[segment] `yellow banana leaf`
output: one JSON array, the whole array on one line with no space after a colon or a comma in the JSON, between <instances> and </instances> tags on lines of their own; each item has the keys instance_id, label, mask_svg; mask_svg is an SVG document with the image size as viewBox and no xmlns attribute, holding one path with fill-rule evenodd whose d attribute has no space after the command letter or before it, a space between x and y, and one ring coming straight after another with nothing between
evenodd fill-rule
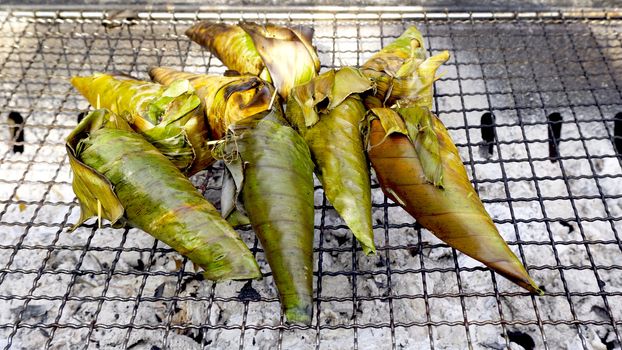
<instances>
[{"instance_id":1,"label":"yellow banana leaf","mask_svg":"<svg viewBox=\"0 0 622 350\"><path fill-rule=\"evenodd\" d=\"M208 128L198 96L194 93L194 89L187 80L179 80L167 87L158 84L137 80L126 76L97 73L91 76L83 77L73 77L71 81L73 85L89 102L92 106L110 109L113 113L125 118L133 129L142 135L186 174L191 175L205 168L214 162L208 142Z\"/></svg>"},{"instance_id":2,"label":"yellow banana leaf","mask_svg":"<svg viewBox=\"0 0 622 350\"><path fill-rule=\"evenodd\" d=\"M255 76L248 75L227 77L203 74L196 74L178 71L170 68L162 67L150 68L150 75L153 80L164 85L168 85L180 80L188 80L195 89L195 93L201 99L210 128L211 140L219 140L226 134L228 126L239 120L246 118L270 109L274 97L274 88L263 80Z\"/></svg>"},{"instance_id":3,"label":"yellow banana leaf","mask_svg":"<svg viewBox=\"0 0 622 350\"><path fill-rule=\"evenodd\" d=\"M320 62L312 43L313 29L305 27L290 28L269 24L263 25L247 22L243 22L236 25L208 22L200 22L187 30L186 34L194 41L206 48L222 61L230 69L245 74L257 75L268 82L272 82L282 98L286 99L293 87L304 83L316 76L320 68Z\"/></svg>"}]
</instances>

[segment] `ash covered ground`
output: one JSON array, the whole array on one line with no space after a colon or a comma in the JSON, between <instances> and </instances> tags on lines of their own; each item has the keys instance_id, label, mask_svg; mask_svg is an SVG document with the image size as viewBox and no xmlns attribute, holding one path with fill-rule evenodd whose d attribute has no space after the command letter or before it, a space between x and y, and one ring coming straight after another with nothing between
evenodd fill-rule
<instances>
[{"instance_id":1,"label":"ash covered ground","mask_svg":"<svg viewBox=\"0 0 622 350\"><path fill-rule=\"evenodd\" d=\"M416 227L411 216L392 204L385 210L385 198L377 185L373 192L377 256L367 257L353 245L352 236L334 210L324 204L321 187L316 190L315 280L316 306L312 327L282 327L276 291L265 259L250 229L239 231L250 247L257 248L256 257L266 276L262 281L217 283L203 281L191 263L139 230L96 229L94 222L71 233L67 230L80 214L71 187L71 176L62 140L76 123L76 114L88 106L64 80L71 74L86 74L101 70L120 70L146 78L146 67L159 63L193 71L221 73L225 68L179 34L189 23L142 22L132 26L108 30L94 23L64 22L54 24L13 18L0 13L0 104L3 118L8 110L17 110L26 117L24 153L13 153L6 131L1 136L0 199L0 348L23 349L43 348L136 349L196 349L205 348L292 349L331 348L466 349L544 349L545 341L549 349L620 349L610 316L622 334L622 247L618 244L622 230L621 167L611 141L612 118L620 109L620 22L570 24L517 22L420 24L434 53L448 48L453 56L436 85L438 115L447 125L482 199L506 240L527 265L533 278L547 290L544 297L532 297L471 259L444 246L430 232ZM328 65L358 65L390 39L380 40L378 23L316 22L316 42L322 61ZM546 116L555 111L563 116L559 162L550 162ZM214 203L219 204L220 169L216 167L192 178ZM482 114L491 109L498 125L492 155L484 147L480 127ZM402 22L385 21L382 35L395 38L403 28Z\"/></svg>"}]
</instances>

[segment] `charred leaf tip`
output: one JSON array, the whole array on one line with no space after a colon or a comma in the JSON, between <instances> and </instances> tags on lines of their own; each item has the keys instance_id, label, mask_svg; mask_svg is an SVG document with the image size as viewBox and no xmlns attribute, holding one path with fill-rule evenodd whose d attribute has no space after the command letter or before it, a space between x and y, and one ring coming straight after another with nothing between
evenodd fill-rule
<instances>
[{"instance_id":1,"label":"charred leaf tip","mask_svg":"<svg viewBox=\"0 0 622 350\"><path fill-rule=\"evenodd\" d=\"M365 255L368 256L373 256L377 255L377 252L375 248L369 248L371 249L364 250Z\"/></svg>"},{"instance_id":2,"label":"charred leaf tip","mask_svg":"<svg viewBox=\"0 0 622 350\"><path fill-rule=\"evenodd\" d=\"M368 246L363 246L362 249L365 255L368 256L373 256L377 254L376 248L373 244Z\"/></svg>"},{"instance_id":3,"label":"charred leaf tip","mask_svg":"<svg viewBox=\"0 0 622 350\"><path fill-rule=\"evenodd\" d=\"M305 306L301 306L290 308L285 311L285 315L288 323L311 325L312 311L311 305L307 305Z\"/></svg>"},{"instance_id":4,"label":"charred leaf tip","mask_svg":"<svg viewBox=\"0 0 622 350\"><path fill-rule=\"evenodd\" d=\"M534 287L533 293L537 295L538 296L544 296L545 294L544 290L539 287L535 286Z\"/></svg>"}]
</instances>

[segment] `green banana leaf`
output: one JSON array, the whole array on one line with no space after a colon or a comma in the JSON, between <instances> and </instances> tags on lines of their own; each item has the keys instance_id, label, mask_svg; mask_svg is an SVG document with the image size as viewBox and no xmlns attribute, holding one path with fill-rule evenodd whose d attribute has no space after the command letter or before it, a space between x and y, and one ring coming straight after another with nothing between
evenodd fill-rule
<instances>
[{"instance_id":1,"label":"green banana leaf","mask_svg":"<svg viewBox=\"0 0 622 350\"><path fill-rule=\"evenodd\" d=\"M367 254L375 253L371 213L371 198L370 177L361 127L365 118L365 108L358 94L372 89L372 83L357 70L346 66L338 71L330 70L307 83L294 88L288 100L286 118L303 136L309 147L315 164L315 171L323 186L325 194L361 244L363 251Z\"/></svg>"},{"instance_id":2,"label":"green banana leaf","mask_svg":"<svg viewBox=\"0 0 622 350\"><path fill-rule=\"evenodd\" d=\"M268 110L274 101L274 89L270 84L259 78L251 75L237 76L219 76L181 72L170 68L162 67L150 68L149 74L154 81L167 86L179 80L188 80L195 89L196 95L200 98L210 127L211 140L219 140L225 136L228 126L240 120Z\"/></svg>"},{"instance_id":3,"label":"green banana leaf","mask_svg":"<svg viewBox=\"0 0 622 350\"><path fill-rule=\"evenodd\" d=\"M131 127L156 147L187 175L191 175L206 168L214 162L208 142L208 128L199 99L194 93L194 89L187 80L180 80L172 83L166 88L161 85L134 79L126 76L97 73L91 76L83 77L73 77L70 82L95 108L106 108L127 120Z\"/></svg>"},{"instance_id":4,"label":"green banana leaf","mask_svg":"<svg viewBox=\"0 0 622 350\"><path fill-rule=\"evenodd\" d=\"M293 87L304 83L316 76L320 68L319 58L312 44L313 29L305 27L288 28L270 24L260 25L249 22L243 22L236 25L230 25L205 21L197 23L185 32L188 37L210 51L230 69L243 74L255 75L273 84L282 98L286 99L290 91Z\"/></svg>"},{"instance_id":5,"label":"green banana leaf","mask_svg":"<svg viewBox=\"0 0 622 350\"><path fill-rule=\"evenodd\" d=\"M313 234L314 230L313 165L309 151L304 139L289 126L283 118L280 106L276 103L272 110L239 121L231 126L225 141L215 148L215 154L225 161L227 174L223 187L222 207L224 215L240 218L235 213L240 212L246 214L263 247L277 287L284 312L289 323L311 323L313 294Z\"/></svg>"},{"instance_id":6,"label":"green banana leaf","mask_svg":"<svg viewBox=\"0 0 622 350\"><path fill-rule=\"evenodd\" d=\"M205 277L212 280L261 278L261 272L250 251L230 225L222 218L219 213L196 189L174 164L141 136L133 131L125 120L104 109L98 109L88 115L68 137L66 147L73 173L73 189L80 203L81 215L73 230L92 216L111 221L112 225L122 226L126 224L143 230L165 243L203 268Z\"/></svg>"},{"instance_id":7,"label":"green banana leaf","mask_svg":"<svg viewBox=\"0 0 622 350\"><path fill-rule=\"evenodd\" d=\"M221 204L222 215L234 226L251 223L260 240L271 268L288 322L309 323L311 319L312 301L313 183L310 155L304 141L283 121L280 103L274 101L275 95L273 87L258 77L248 76L223 77L180 72L167 68L158 67L150 69L150 74L153 79L165 85L178 79L188 79L203 103L209 122L213 139L225 138L214 151L218 158L225 160L226 167L223 180Z\"/></svg>"}]
</instances>

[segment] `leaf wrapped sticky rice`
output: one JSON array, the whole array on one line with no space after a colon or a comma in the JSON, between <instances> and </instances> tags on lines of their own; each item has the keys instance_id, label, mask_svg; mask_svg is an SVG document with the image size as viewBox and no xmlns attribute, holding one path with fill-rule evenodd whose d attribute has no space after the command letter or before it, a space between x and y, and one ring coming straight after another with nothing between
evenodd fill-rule
<instances>
[{"instance_id":1,"label":"leaf wrapped sticky rice","mask_svg":"<svg viewBox=\"0 0 622 350\"><path fill-rule=\"evenodd\" d=\"M151 78L165 85L180 79L188 79L203 102L213 139L226 138L215 150L216 155L225 160L226 166L221 203L223 215L233 224L251 223L266 253L288 322L310 323L312 308L313 176L313 169L308 149L303 140L283 119L280 103L274 100L274 88L268 83L257 77L248 75L228 77L180 72L169 68L156 67L150 70Z\"/></svg>"},{"instance_id":2,"label":"leaf wrapped sticky rice","mask_svg":"<svg viewBox=\"0 0 622 350\"><path fill-rule=\"evenodd\" d=\"M371 111L368 116L370 125L368 154L381 186L386 195L401 206L423 226L452 247L479 261L523 288L538 294L543 293L528 274L524 267L502 238L470 182L457 150L447 130L439 119L431 111L436 68L449 58L447 51L427 59L421 35L415 27L411 27L395 41L384 48L363 65L363 72L379 85L374 96L367 97L365 103Z\"/></svg>"},{"instance_id":3,"label":"leaf wrapped sticky rice","mask_svg":"<svg viewBox=\"0 0 622 350\"><path fill-rule=\"evenodd\" d=\"M329 200L360 242L365 253L370 254L375 252L372 226L370 177L361 128L366 112L359 93L372 89L372 83L357 70L346 66L338 71L330 70L307 83L294 88L288 100L286 117L304 137L310 149L316 168L316 173L321 181L326 195Z\"/></svg>"},{"instance_id":4,"label":"leaf wrapped sticky rice","mask_svg":"<svg viewBox=\"0 0 622 350\"><path fill-rule=\"evenodd\" d=\"M368 154L382 188L389 198L400 205L408 212L423 226L449 245L479 261L520 286L534 293L542 292L530 277L521 263L502 238L470 182L457 150L445 128L437 117L424 107L414 107L395 110L384 108L374 109L369 138L370 142Z\"/></svg>"},{"instance_id":5,"label":"leaf wrapped sticky rice","mask_svg":"<svg viewBox=\"0 0 622 350\"><path fill-rule=\"evenodd\" d=\"M187 80L179 80L167 87L154 83L137 80L127 76L97 73L91 76L83 77L73 77L71 81L74 87L94 106L108 109L127 120L133 129L143 136L167 157L181 170L187 175L191 175L206 168L214 161L208 142L208 127L201 107L199 98L194 93L194 89Z\"/></svg>"},{"instance_id":6,"label":"leaf wrapped sticky rice","mask_svg":"<svg viewBox=\"0 0 622 350\"><path fill-rule=\"evenodd\" d=\"M205 199L171 161L140 135L132 130L125 120L103 109L98 109L87 116L68 137L66 147L73 173L73 189L80 203L81 215L75 228L94 215L108 220L115 226L129 225L143 230L165 243L204 269L205 278L216 280L261 278L261 273L250 251L230 225L221 217L219 212Z\"/></svg>"},{"instance_id":7,"label":"leaf wrapped sticky rice","mask_svg":"<svg viewBox=\"0 0 622 350\"><path fill-rule=\"evenodd\" d=\"M287 124L283 118L280 105L276 103L272 110L239 121L231 126L225 141L215 148L215 153L225 160L226 174L223 184L223 198L221 202L224 216L238 220L240 213L247 215L254 230L259 238L272 271L287 321L295 323L310 323L312 314L313 280L313 233L314 229L313 166L309 150L303 138Z\"/></svg>"}]
</instances>

